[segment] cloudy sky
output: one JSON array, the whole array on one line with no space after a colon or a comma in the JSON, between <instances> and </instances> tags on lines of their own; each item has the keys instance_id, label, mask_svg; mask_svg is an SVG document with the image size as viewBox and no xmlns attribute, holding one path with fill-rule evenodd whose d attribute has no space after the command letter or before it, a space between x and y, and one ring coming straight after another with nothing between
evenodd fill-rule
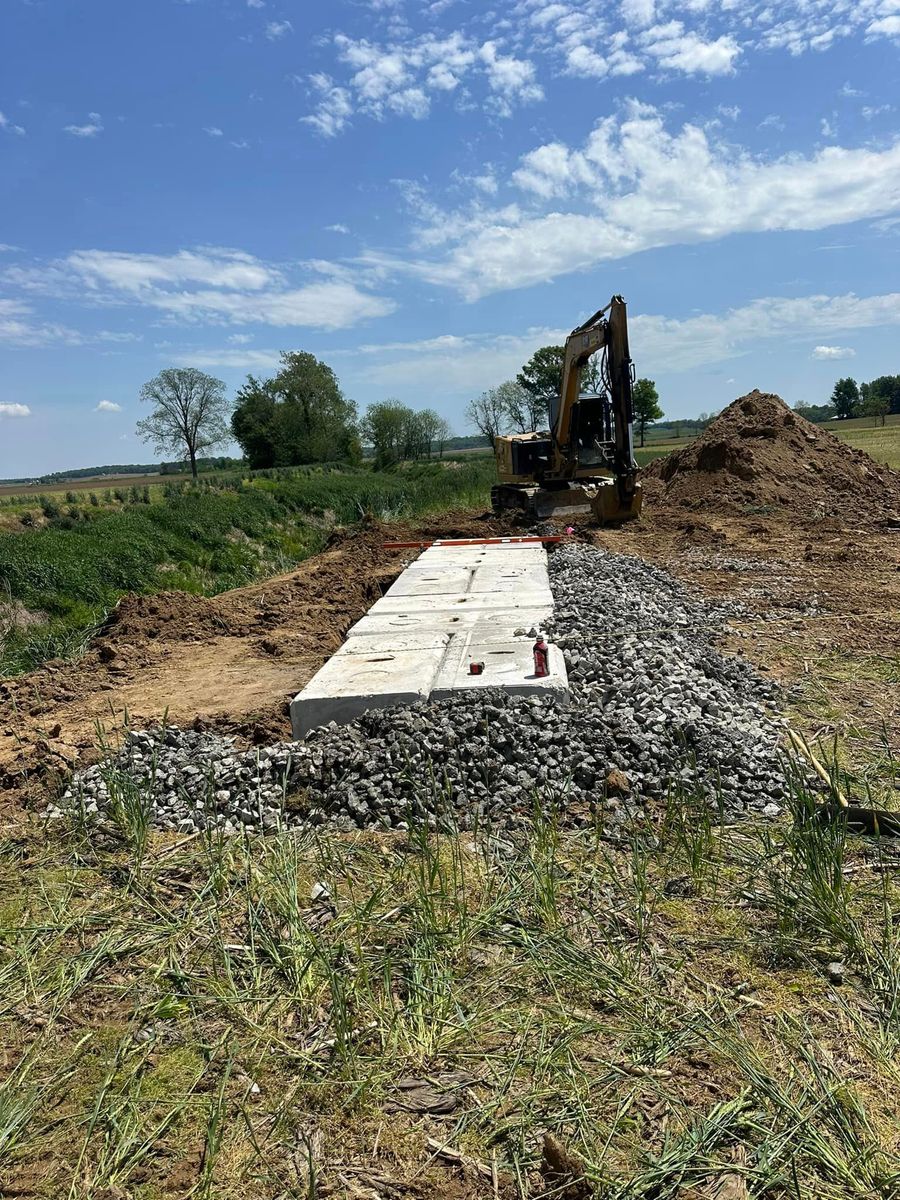
<instances>
[{"instance_id":1,"label":"cloudy sky","mask_svg":"<svg viewBox=\"0 0 900 1200\"><path fill-rule=\"evenodd\" d=\"M140 385L165 365L196 365L237 387L247 372L266 373L282 349L307 349L327 360L359 406L390 396L440 410L461 433L466 399L513 374L536 346L556 339L619 291L628 298L637 371L656 379L667 416L712 411L756 385L790 401L823 401L840 373L864 379L900 370L900 0L504 0L157 0L3 0L0 32L0 477L82 465L154 459L134 434Z\"/></svg>"}]
</instances>

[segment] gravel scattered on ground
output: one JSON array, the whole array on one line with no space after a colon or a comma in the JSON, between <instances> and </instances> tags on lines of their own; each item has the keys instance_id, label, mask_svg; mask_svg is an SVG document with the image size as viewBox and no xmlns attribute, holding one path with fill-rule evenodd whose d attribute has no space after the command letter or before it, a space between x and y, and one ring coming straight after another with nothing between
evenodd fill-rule
<instances>
[{"instance_id":1,"label":"gravel scattered on ground","mask_svg":"<svg viewBox=\"0 0 900 1200\"><path fill-rule=\"evenodd\" d=\"M579 826L599 819L608 833L641 817L645 803L674 789L705 798L731 820L753 812L776 816L785 798L777 748L782 732L775 688L740 657L723 655L713 644L730 616L745 615L738 604L701 602L665 571L638 559L571 542L550 554L549 571L556 612L546 633L566 655L572 700L566 709L543 697L515 698L499 690L463 693L429 706L370 711L351 725L318 728L303 742L239 751L232 739L206 731L170 727L126 732L121 748L106 761L78 774L52 816L74 809L89 819L122 817L137 804L150 803L153 825L185 832L206 828L273 831L283 826L330 824L345 828L406 828L412 820L467 829L484 822L508 830L528 824L536 806L557 808L562 821Z\"/></svg>"}]
</instances>

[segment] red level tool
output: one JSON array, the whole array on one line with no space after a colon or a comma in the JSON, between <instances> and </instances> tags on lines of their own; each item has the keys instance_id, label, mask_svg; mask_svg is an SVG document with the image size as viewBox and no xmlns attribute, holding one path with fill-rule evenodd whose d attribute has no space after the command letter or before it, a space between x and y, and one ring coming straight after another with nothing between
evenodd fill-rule
<instances>
[{"instance_id":1,"label":"red level tool","mask_svg":"<svg viewBox=\"0 0 900 1200\"><path fill-rule=\"evenodd\" d=\"M560 536L512 536L503 538L469 539L442 539L431 541L414 541L388 542L384 543L384 549L428 548L434 546L452 547L486 545L507 545L545 543L558 543L564 539Z\"/></svg>"}]
</instances>

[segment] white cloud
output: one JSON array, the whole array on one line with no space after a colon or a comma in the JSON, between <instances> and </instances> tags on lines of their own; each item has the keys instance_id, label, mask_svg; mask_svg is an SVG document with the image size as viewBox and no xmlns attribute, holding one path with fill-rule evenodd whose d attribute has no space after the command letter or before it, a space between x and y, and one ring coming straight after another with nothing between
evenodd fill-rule
<instances>
[{"instance_id":1,"label":"white cloud","mask_svg":"<svg viewBox=\"0 0 900 1200\"><path fill-rule=\"evenodd\" d=\"M221 138L225 135L221 128L214 126L209 127L204 127L202 131L209 136L215 138Z\"/></svg>"},{"instance_id":2,"label":"white cloud","mask_svg":"<svg viewBox=\"0 0 900 1200\"><path fill-rule=\"evenodd\" d=\"M644 26L649 25L655 18L655 5L654 0L622 0L621 7L622 16L627 24Z\"/></svg>"},{"instance_id":3,"label":"white cloud","mask_svg":"<svg viewBox=\"0 0 900 1200\"><path fill-rule=\"evenodd\" d=\"M56 323L46 323L36 319L31 306L20 301L0 298L0 342L13 346L26 347L82 344L83 338L77 331Z\"/></svg>"},{"instance_id":4,"label":"white cloud","mask_svg":"<svg viewBox=\"0 0 900 1200\"><path fill-rule=\"evenodd\" d=\"M239 139L241 140L230 141L229 145L237 149L242 150L250 148L250 143L244 139Z\"/></svg>"},{"instance_id":5,"label":"white cloud","mask_svg":"<svg viewBox=\"0 0 900 1200\"><path fill-rule=\"evenodd\" d=\"M713 41L705 41L695 33L686 31L681 21L671 21L667 24L651 28L641 35L640 42L648 54L656 58L661 68L688 74L723 75L733 73L735 61L741 53L740 47L731 36L722 36Z\"/></svg>"},{"instance_id":6,"label":"white cloud","mask_svg":"<svg viewBox=\"0 0 900 1200\"><path fill-rule=\"evenodd\" d=\"M19 403L0 403L0 418L4 417L13 418L24 418L31 415L31 409L27 405Z\"/></svg>"},{"instance_id":7,"label":"white cloud","mask_svg":"<svg viewBox=\"0 0 900 1200\"><path fill-rule=\"evenodd\" d=\"M75 137L82 138L92 138L104 131L100 114L93 112L88 114L88 122L82 125L68 125L64 127L64 131Z\"/></svg>"},{"instance_id":8,"label":"white cloud","mask_svg":"<svg viewBox=\"0 0 900 1200\"><path fill-rule=\"evenodd\" d=\"M266 38L272 41L280 40L293 31L292 23L287 19L282 21L272 21L267 23L265 30Z\"/></svg>"},{"instance_id":9,"label":"white cloud","mask_svg":"<svg viewBox=\"0 0 900 1200\"><path fill-rule=\"evenodd\" d=\"M265 7L265 0L246 0L247 7L254 9L260 9Z\"/></svg>"},{"instance_id":10,"label":"white cloud","mask_svg":"<svg viewBox=\"0 0 900 1200\"><path fill-rule=\"evenodd\" d=\"M93 411L98 412L122 412L122 406L118 403L106 400L101 400L96 406Z\"/></svg>"},{"instance_id":11,"label":"white cloud","mask_svg":"<svg viewBox=\"0 0 900 1200\"><path fill-rule=\"evenodd\" d=\"M391 114L423 119L429 115L433 97L454 95L464 79L481 78L488 88L487 107L495 115L508 116L517 105L532 103L544 97L533 62L505 53L498 39L479 40L456 29L444 36L430 33L390 41L382 44L337 33L332 40L338 61L347 69L347 77L338 85L330 74L319 72L308 79L320 97L313 112L300 119L325 137L339 133L355 111L380 120Z\"/></svg>"},{"instance_id":12,"label":"white cloud","mask_svg":"<svg viewBox=\"0 0 900 1200\"><path fill-rule=\"evenodd\" d=\"M310 77L310 81L320 95L318 106L313 113L300 118L301 123L308 124L321 135L327 137L334 137L344 129L354 112L349 91L344 88L335 86L330 76L317 74Z\"/></svg>"},{"instance_id":13,"label":"white cloud","mask_svg":"<svg viewBox=\"0 0 900 1200\"><path fill-rule=\"evenodd\" d=\"M868 121L881 114L893 111L895 106L888 104L883 104L872 106L863 106L860 111L864 119Z\"/></svg>"},{"instance_id":14,"label":"white cloud","mask_svg":"<svg viewBox=\"0 0 900 1200\"><path fill-rule=\"evenodd\" d=\"M872 22L867 28L866 32L869 37L883 36L894 37L900 37L900 15L888 15Z\"/></svg>"},{"instance_id":15,"label":"white cloud","mask_svg":"<svg viewBox=\"0 0 900 1200\"><path fill-rule=\"evenodd\" d=\"M817 295L793 299L765 297L723 313L705 313L682 319L636 312L633 305L629 313L630 348L641 376L688 372L753 354L762 342L777 344L780 349L801 351L811 338L851 329L900 327L900 293L859 298L851 293L837 296ZM361 345L357 350L333 352L343 378L353 387L412 394L424 378L429 379L430 394L444 398L483 390L490 382L513 376L538 346L558 343L568 334L568 327L532 328L521 334L444 335L419 341Z\"/></svg>"},{"instance_id":16,"label":"white cloud","mask_svg":"<svg viewBox=\"0 0 900 1200\"><path fill-rule=\"evenodd\" d=\"M837 360L855 357L856 352L853 348L834 345L816 345L812 352L812 357L821 360Z\"/></svg>"},{"instance_id":17,"label":"white cloud","mask_svg":"<svg viewBox=\"0 0 900 1200\"><path fill-rule=\"evenodd\" d=\"M226 348L217 349L203 348L179 351L167 351L164 357L169 361L173 357L182 364L203 368L211 368L245 370L265 370L277 368L280 362L280 351L272 349L246 350Z\"/></svg>"},{"instance_id":18,"label":"white cloud","mask_svg":"<svg viewBox=\"0 0 900 1200\"><path fill-rule=\"evenodd\" d=\"M26 130L21 126L10 121L4 113L0 110L0 132L7 132L19 136L25 136Z\"/></svg>"},{"instance_id":19,"label":"white cloud","mask_svg":"<svg viewBox=\"0 0 900 1200\"><path fill-rule=\"evenodd\" d=\"M251 343L253 339L252 335L244 334L234 334L229 336L227 340L230 345L245 345Z\"/></svg>"},{"instance_id":20,"label":"white cloud","mask_svg":"<svg viewBox=\"0 0 900 1200\"><path fill-rule=\"evenodd\" d=\"M496 41L486 41L478 51L478 57L485 66L489 86L494 94L494 108L500 115L509 116L515 103L526 104L542 100L545 96L542 87L537 83L534 65L530 62L500 53Z\"/></svg>"},{"instance_id":21,"label":"white cloud","mask_svg":"<svg viewBox=\"0 0 900 1200\"><path fill-rule=\"evenodd\" d=\"M456 289L469 299L512 288L528 286L655 247L711 241L736 233L820 229L857 220L887 216L900 208L900 139L886 149L827 146L810 157L762 158L711 138L709 132L689 123L669 133L659 111L632 101L622 117L602 118L579 149L554 141L525 154L511 180L531 200L531 206L488 210L477 200L467 212L443 212L423 201L418 202L421 222L414 249L443 248L441 255L393 257L368 255L368 262ZM566 201L558 210L542 211L554 198Z\"/></svg>"},{"instance_id":22,"label":"white cloud","mask_svg":"<svg viewBox=\"0 0 900 1200\"><path fill-rule=\"evenodd\" d=\"M333 263L308 264L307 269L331 276L325 280L295 283L284 269L234 249L202 248L170 255L159 255L93 250L77 251L50 264L29 268L8 268L3 278L22 289L100 305L136 305L155 309L184 321L213 323L260 323L280 327L304 326L321 329L341 329L394 311L395 303L361 288L362 270L352 272Z\"/></svg>"},{"instance_id":23,"label":"white cloud","mask_svg":"<svg viewBox=\"0 0 900 1200\"><path fill-rule=\"evenodd\" d=\"M350 234L350 230L346 225L339 223L333 224L325 227L326 231L346 235Z\"/></svg>"}]
</instances>

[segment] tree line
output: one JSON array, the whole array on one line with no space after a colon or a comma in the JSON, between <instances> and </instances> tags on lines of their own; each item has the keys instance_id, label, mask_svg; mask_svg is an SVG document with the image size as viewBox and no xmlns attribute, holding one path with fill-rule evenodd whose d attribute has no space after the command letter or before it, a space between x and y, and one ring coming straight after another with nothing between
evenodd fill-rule
<instances>
[{"instance_id":1,"label":"tree line","mask_svg":"<svg viewBox=\"0 0 900 1200\"><path fill-rule=\"evenodd\" d=\"M512 380L507 380L470 401L465 410L466 419L493 445L498 436L509 432L524 433L549 429L551 406L560 395L565 351L563 345L548 345L537 350ZM659 397L654 381L643 378L636 381L633 390L634 416L642 447L647 428L665 415L659 405ZM583 369L580 384L582 394L595 394L603 388L599 358L593 357Z\"/></svg>"},{"instance_id":2,"label":"tree line","mask_svg":"<svg viewBox=\"0 0 900 1200\"><path fill-rule=\"evenodd\" d=\"M371 406L360 421L355 403L344 394L332 368L308 352L283 352L280 357L280 369L270 378L249 377L230 402L224 382L193 368L170 368L161 372L141 388L140 400L151 405L150 415L138 423L137 433L159 453L180 453L196 479L203 452L232 439L240 446L246 463L252 470L324 462L361 462L364 440L372 446L376 468L386 469L404 460L430 457L436 451L441 454L452 432L447 422L431 409L416 411L393 400Z\"/></svg>"},{"instance_id":3,"label":"tree line","mask_svg":"<svg viewBox=\"0 0 900 1200\"><path fill-rule=\"evenodd\" d=\"M880 421L883 426L887 415L900 413L900 375L878 377L871 381L858 384L852 377L841 378L835 383L830 402L831 415L839 419L850 419L856 417L872 417L876 424Z\"/></svg>"}]
</instances>

